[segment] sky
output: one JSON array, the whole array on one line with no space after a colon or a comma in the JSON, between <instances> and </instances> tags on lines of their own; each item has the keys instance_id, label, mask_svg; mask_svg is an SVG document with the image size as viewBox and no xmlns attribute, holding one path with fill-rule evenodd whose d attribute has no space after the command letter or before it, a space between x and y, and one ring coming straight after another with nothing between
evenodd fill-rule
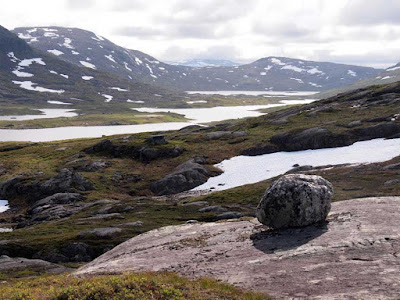
<instances>
[{"instance_id":1,"label":"sky","mask_svg":"<svg viewBox=\"0 0 400 300\"><path fill-rule=\"evenodd\" d=\"M342 63L384 68L394 65L400 61L400 0L394 0L154 0L13 0L11 4L3 5L0 14L0 25L10 29L18 27L45 26L75 27L92 31L123 47L142 51L164 61L180 61L193 58L224 59L245 63L269 56L280 56L310 60Z\"/></svg>"}]
</instances>

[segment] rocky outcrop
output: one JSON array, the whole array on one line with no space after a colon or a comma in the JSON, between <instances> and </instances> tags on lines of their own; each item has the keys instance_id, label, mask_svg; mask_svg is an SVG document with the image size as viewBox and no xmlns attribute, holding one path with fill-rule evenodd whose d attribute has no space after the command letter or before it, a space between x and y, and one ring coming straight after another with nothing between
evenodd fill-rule
<instances>
[{"instance_id":1,"label":"rocky outcrop","mask_svg":"<svg viewBox=\"0 0 400 300\"><path fill-rule=\"evenodd\" d=\"M150 188L153 193L157 195L167 195L174 194L189 190L202 184L206 182L210 176L209 171L201 164L205 163L204 159L198 157L190 160L178 166L173 173L169 174L163 178L150 184Z\"/></svg>"},{"instance_id":2,"label":"rocky outcrop","mask_svg":"<svg viewBox=\"0 0 400 300\"><path fill-rule=\"evenodd\" d=\"M5 273L23 271L27 271L31 270L39 275L39 274L48 273L58 274L70 271L71 269L42 260L38 259L17 258L13 258L3 255L0 258L0 272Z\"/></svg>"},{"instance_id":3,"label":"rocky outcrop","mask_svg":"<svg viewBox=\"0 0 400 300\"><path fill-rule=\"evenodd\" d=\"M166 158L172 158L177 157L183 153L184 149L177 147L169 147L165 146L163 147L160 145L166 144L160 136L156 136L147 141L152 146L159 146L157 147L149 147L145 142L142 146L124 145L115 145L112 141L108 140L104 140L99 143L87 148L83 150L85 153L92 154L96 154L101 153L115 158L124 157L129 157L133 159L146 162L159 159Z\"/></svg>"},{"instance_id":4,"label":"rocky outcrop","mask_svg":"<svg viewBox=\"0 0 400 300\"><path fill-rule=\"evenodd\" d=\"M384 197L351 200L333 203L326 223L306 227L276 230L268 229L256 220L213 223L198 223L167 227L151 231L135 237L111 250L78 270L75 275L90 275L108 272L144 271L174 271L186 276L197 277L205 276L219 279L238 286L267 293L276 299L395 299L400 294L400 287L398 283L400 279L400 233L398 229L398 221L400 217L400 197Z\"/></svg>"},{"instance_id":5,"label":"rocky outcrop","mask_svg":"<svg viewBox=\"0 0 400 300\"><path fill-rule=\"evenodd\" d=\"M90 230L85 231L78 233L78 238L96 237L99 238L104 239L108 239L117 234L121 233L123 231L119 228L111 227L106 227L104 228L97 228Z\"/></svg>"},{"instance_id":6,"label":"rocky outcrop","mask_svg":"<svg viewBox=\"0 0 400 300\"><path fill-rule=\"evenodd\" d=\"M272 137L270 141L278 147L282 151L296 151L309 149L313 149L328 148L345 146L349 145L353 142L348 135L340 134L334 134L329 130L325 128L316 127L303 130L295 130L279 134Z\"/></svg>"},{"instance_id":7,"label":"rocky outcrop","mask_svg":"<svg viewBox=\"0 0 400 300\"><path fill-rule=\"evenodd\" d=\"M75 193L81 191L88 191L94 189L92 183L81 175L68 168L65 168L60 170L58 174L45 181L40 181L29 176L24 176L22 175L12 178L0 183L0 198L9 199L17 198L22 196L30 202L34 202L38 200L57 193Z\"/></svg>"},{"instance_id":8,"label":"rocky outcrop","mask_svg":"<svg viewBox=\"0 0 400 300\"><path fill-rule=\"evenodd\" d=\"M305 226L319 222L324 221L330 211L331 205L331 199L333 195L333 185L320 176L313 175L291 174L283 176L272 184L266 191L261 200L257 208L256 214L259 221L265 225L275 229L293 227L300 227Z\"/></svg>"}]
</instances>

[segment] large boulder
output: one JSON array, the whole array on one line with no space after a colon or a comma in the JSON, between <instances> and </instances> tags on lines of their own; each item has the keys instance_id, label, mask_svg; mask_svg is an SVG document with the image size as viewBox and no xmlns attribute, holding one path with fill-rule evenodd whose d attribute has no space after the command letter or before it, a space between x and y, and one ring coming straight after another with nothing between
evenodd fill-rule
<instances>
[{"instance_id":1,"label":"large boulder","mask_svg":"<svg viewBox=\"0 0 400 300\"><path fill-rule=\"evenodd\" d=\"M331 199L333 195L333 188L331 183L319 176L314 175L292 174L283 176L268 188L262 198L257 208L256 214L259 221L267 226L278 229L278 228L299 227L305 226L325 220L331 208Z\"/></svg>"},{"instance_id":2,"label":"large boulder","mask_svg":"<svg viewBox=\"0 0 400 300\"><path fill-rule=\"evenodd\" d=\"M157 195L167 195L174 194L189 190L202 184L206 182L209 178L210 174L206 168L202 165L205 161L201 158L194 158L178 166L173 173L169 174L163 178L150 184L150 188L153 193Z\"/></svg>"},{"instance_id":3,"label":"large boulder","mask_svg":"<svg viewBox=\"0 0 400 300\"><path fill-rule=\"evenodd\" d=\"M279 147L280 150L289 151L297 151L311 149L315 149L337 147L346 146L352 144L353 142L349 136L345 134L333 134L330 130L325 128L316 127L302 130L293 130L275 135L270 139L271 143Z\"/></svg>"}]
</instances>

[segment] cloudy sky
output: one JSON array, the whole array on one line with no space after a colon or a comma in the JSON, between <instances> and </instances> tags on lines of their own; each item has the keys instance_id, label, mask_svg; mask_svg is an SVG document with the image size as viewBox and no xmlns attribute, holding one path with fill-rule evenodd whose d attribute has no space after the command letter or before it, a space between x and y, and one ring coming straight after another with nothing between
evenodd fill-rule
<instances>
[{"instance_id":1,"label":"cloudy sky","mask_svg":"<svg viewBox=\"0 0 400 300\"><path fill-rule=\"evenodd\" d=\"M13 0L11 5L3 5L0 14L0 24L9 29L28 26L54 26L76 27L93 31L124 47L139 50L165 61L174 61L195 58L208 58L227 59L240 62L250 62L259 58L269 56L281 56L322 61L328 61L378 67L388 67L400 61L400 0L223 0Z\"/></svg>"}]
</instances>

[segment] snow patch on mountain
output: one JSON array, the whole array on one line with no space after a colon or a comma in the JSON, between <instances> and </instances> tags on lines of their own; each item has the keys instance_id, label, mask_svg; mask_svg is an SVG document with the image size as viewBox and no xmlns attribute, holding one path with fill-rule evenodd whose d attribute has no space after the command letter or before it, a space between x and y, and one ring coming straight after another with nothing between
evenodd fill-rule
<instances>
[{"instance_id":1,"label":"snow patch on mountain","mask_svg":"<svg viewBox=\"0 0 400 300\"><path fill-rule=\"evenodd\" d=\"M57 90L45 88L39 86L35 86L38 84L31 82L33 81L11 81L15 84L20 86L20 88L33 91L42 92L54 93L61 94L65 92L64 90Z\"/></svg>"},{"instance_id":2,"label":"snow patch on mountain","mask_svg":"<svg viewBox=\"0 0 400 300\"><path fill-rule=\"evenodd\" d=\"M90 63L86 61L80 61L80 63L84 66L88 68L95 69L96 69L96 66L95 65Z\"/></svg>"},{"instance_id":3,"label":"snow patch on mountain","mask_svg":"<svg viewBox=\"0 0 400 300\"><path fill-rule=\"evenodd\" d=\"M51 49L53 50L47 50L47 52L51 53L57 56L59 56L65 53L61 51L56 49Z\"/></svg>"}]
</instances>

